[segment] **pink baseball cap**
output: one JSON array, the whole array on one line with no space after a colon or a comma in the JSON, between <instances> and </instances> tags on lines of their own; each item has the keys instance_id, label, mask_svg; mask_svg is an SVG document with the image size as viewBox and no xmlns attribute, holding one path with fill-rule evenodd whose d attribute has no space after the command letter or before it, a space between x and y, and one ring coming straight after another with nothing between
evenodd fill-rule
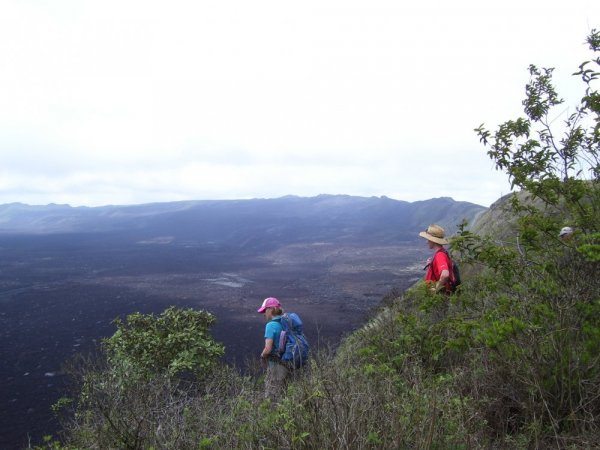
<instances>
[{"instance_id":1,"label":"pink baseball cap","mask_svg":"<svg viewBox=\"0 0 600 450\"><path fill-rule=\"evenodd\" d=\"M263 301L262 306L256 311L259 313L264 313L267 308L278 308L282 307L278 299L273 297L268 297Z\"/></svg>"}]
</instances>

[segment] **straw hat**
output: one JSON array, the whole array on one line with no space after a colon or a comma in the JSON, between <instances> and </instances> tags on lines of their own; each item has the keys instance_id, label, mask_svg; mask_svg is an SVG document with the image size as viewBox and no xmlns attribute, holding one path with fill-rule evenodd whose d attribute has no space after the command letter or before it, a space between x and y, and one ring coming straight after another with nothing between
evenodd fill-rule
<instances>
[{"instance_id":1,"label":"straw hat","mask_svg":"<svg viewBox=\"0 0 600 450\"><path fill-rule=\"evenodd\" d=\"M444 229L440 226L436 224L431 224L427 229L427 230L419 233L419 236L424 238L437 244L444 245L448 244L448 240L444 239L445 233Z\"/></svg>"}]
</instances>

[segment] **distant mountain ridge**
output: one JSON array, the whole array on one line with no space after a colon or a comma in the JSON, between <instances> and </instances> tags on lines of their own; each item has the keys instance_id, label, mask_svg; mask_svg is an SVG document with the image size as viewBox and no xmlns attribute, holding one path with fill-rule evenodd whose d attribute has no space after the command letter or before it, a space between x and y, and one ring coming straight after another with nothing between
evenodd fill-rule
<instances>
[{"instance_id":1,"label":"distant mountain ridge","mask_svg":"<svg viewBox=\"0 0 600 450\"><path fill-rule=\"evenodd\" d=\"M273 199L229 200L208 200L142 204L130 206L74 207L63 205L32 206L18 203L0 205L0 234L110 233L131 233L140 239L156 239L160 242L192 239L200 242L241 246L264 245L282 240L291 243L296 242L343 241L359 239L365 242L387 242L412 239L416 231L424 229L429 223L438 223L446 227L449 235L453 233L457 224L464 219L471 221L488 208L473 203L456 201L447 197L414 202L399 201L385 197L362 197L343 195L320 195L315 197L303 197L289 196Z\"/></svg>"}]
</instances>

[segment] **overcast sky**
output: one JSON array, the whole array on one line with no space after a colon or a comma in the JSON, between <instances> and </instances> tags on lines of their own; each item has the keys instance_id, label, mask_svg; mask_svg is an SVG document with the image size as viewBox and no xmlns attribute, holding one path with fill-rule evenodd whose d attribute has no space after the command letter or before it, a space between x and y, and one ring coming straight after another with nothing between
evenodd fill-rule
<instances>
[{"instance_id":1,"label":"overcast sky","mask_svg":"<svg viewBox=\"0 0 600 450\"><path fill-rule=\"evenodd\" d=\"M483 122L490 128L522 114L521 104L530 63L554 68L559 93L573 104L580 98L579 82L571 75L590 54L584 42L591 28L600 28L600 0L472 0L412 2L371 0L261 1L0 0L0 203L21 202L32 204L64 203L89 206L197 199L223 199L327 194L376 195L411 201L446 196L487 206L510 190L505 174L497 172L473 130Z\"/></svg>"}]
</instances>

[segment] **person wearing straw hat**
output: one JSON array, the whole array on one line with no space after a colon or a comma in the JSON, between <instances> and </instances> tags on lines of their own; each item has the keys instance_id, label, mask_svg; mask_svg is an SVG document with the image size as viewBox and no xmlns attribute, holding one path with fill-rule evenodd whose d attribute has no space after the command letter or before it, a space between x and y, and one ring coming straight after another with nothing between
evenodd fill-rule
<instances>
[{"instance_id":1,"label":"person wearing straw hat","mask_svg":"<svg viewBox=\"0 0 600 450\"><path fill-rule=\"evenodd\" d=\"M280 395L284 387L288 372L287 367L281 363L279 352L279 341L282 330L281 319L283 312L281 304L277 298L273 297L268 297L263 302L257 312L264 315L266 321L267 321L264 334L265 344L260 356L263 363L266 367L265 384L265 397L274 400Z\"/></svg>"},{"instance_id":2,"label":"person wearing straw hat","mask_svg":"<svg viewBox=\"0 0 600 450\"><path fill-rule=\"evenodd\" d=\"M427 240L429 248L434 251L433 257L429 259L426 268L425 280L431 292L436 293L441 292L447 294L452 293L451 282L451 270L452 264L448 255L443 246L449 244L445 237L445 231L440 225L432 224L426 230L419 233L419 236Z\"/></svg>"}]
</instances>

